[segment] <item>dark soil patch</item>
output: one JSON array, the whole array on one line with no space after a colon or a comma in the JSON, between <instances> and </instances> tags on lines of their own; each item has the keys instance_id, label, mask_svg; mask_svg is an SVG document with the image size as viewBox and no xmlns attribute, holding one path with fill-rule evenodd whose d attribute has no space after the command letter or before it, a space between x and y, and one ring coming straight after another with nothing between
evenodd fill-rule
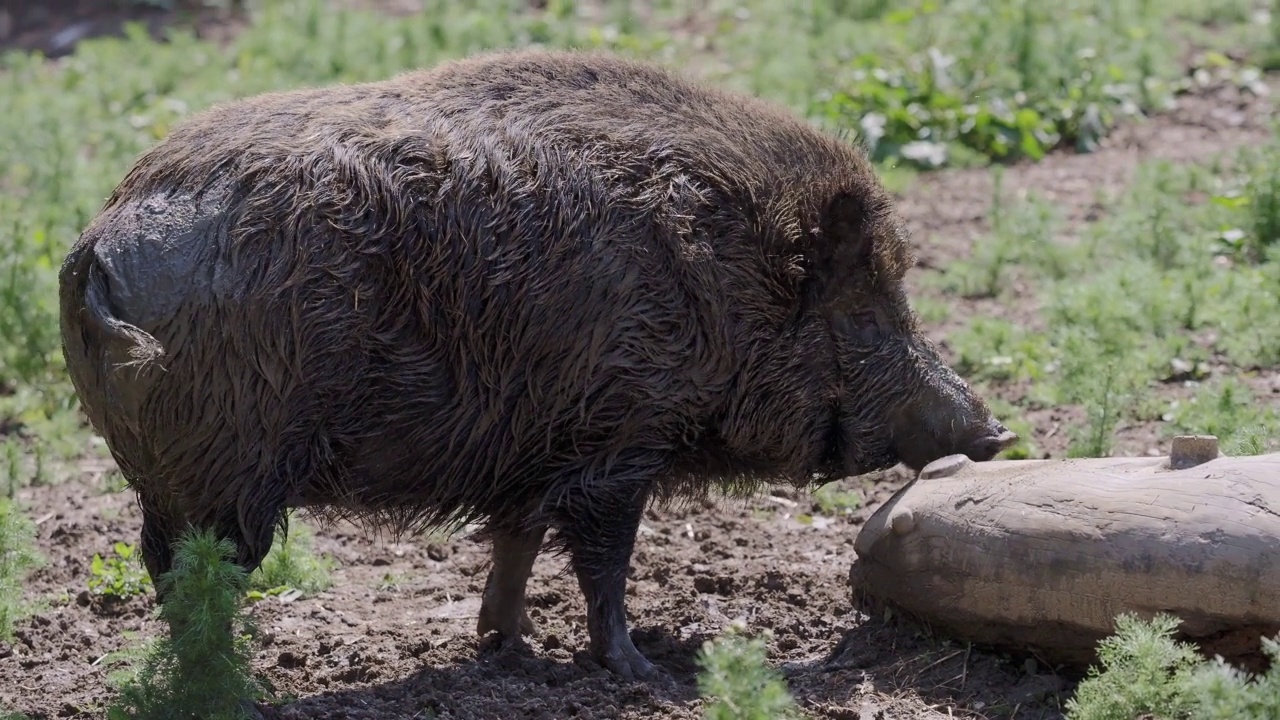
<instances>
[{"instance_id":1,"label":"dark soil patch","mask_svg":"<svg viewBox=\"0 0 1280 720\"><path fill-rule=\"evenodd\" d=\"M851 718L861 706L883 709L892 717L1058 717L1052 689L1067 687L1067 681L1040 670L1029 675L1020 657L1007 659L919 635L915 628L860 616L852 610L847 580L854 536L872 509L899 487L904 478L889 472L876 478L840 481L841 489L860 490L867 503L857 511L824 518L809 495L782 490L750 500L652 510L639 536L628 600L634 638L641 650L672 675L673 685L621 683L585 655L584 607L575 582L556 558L540 557L529 591L537 633L523 649L479 648L473 627L488 563L488 547L469 538L395 543L368 540L348 524L319 529L314 546L340 561L331 590L290 602L268 599L251 606L262 633L254 664L282 697L298 698L276 710L285 718L426 718L428 709L443 718L543 717L698 718L695 656L702 643L737 621L772 632L769 652L812 717ZM105 494L87 473L85 480L20 491L20 499L40 521L39 544L48 561L28 581L28 597L48 605L21 624L15 643L0 647L0 706L38 717L99 717L110 695L103 656L160 633L151 594L107 605L84 592L93 553L107 554L115 540L136 541L141 522L130 492ZM1008 699L1027 695L1014 716Z\"/></svg>"}]
</instances>

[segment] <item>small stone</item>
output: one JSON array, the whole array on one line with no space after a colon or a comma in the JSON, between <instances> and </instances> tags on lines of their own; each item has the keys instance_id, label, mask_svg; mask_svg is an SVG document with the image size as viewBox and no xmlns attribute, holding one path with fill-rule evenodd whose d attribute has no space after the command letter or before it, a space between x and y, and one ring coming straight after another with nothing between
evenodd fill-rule
<instances>
[{"instance_id":1,"label":"small stone","mask_svg":"<svg viewBox=\"0 0 1280 720\"><path fill-rule=\"evenodd\" d=\"M439 562L446 560L450 555L450 551L448 546L436 543L428 544L427 551L427 555L429 559Z\"/></svg>"}]
</instances>

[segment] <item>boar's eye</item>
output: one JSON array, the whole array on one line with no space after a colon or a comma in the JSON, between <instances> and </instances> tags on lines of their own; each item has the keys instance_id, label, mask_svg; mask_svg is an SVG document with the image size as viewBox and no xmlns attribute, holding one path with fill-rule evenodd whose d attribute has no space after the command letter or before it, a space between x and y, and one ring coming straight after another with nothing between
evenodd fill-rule
<instances>
[{"instance_id":1,"label":"boar's eye","mask_svg":"<svg viewBox=\"0 0 1280 720\"><path fill-rule=\"evenodd\" d=\"M876 313L872 310L862 310L846 315L842 315L837 318L836 326L842 335L860 347L873 347L879 345L883 337L881 326Z\"/></svg>"}]
</instances>

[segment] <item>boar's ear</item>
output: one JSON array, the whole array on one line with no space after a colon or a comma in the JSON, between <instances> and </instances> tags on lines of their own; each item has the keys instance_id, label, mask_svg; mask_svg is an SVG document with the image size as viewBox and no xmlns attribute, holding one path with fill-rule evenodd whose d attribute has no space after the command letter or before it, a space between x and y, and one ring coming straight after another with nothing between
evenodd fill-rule
<instances>
[{"instance_id":1,"label":"boar's ear","mask_svg":"<svg viewBox=\"0 0 1280 720\"><path fill-rule=\"evenodd\" d=\"M833 196L823 208L813 248L813 270L820 289L844 285L854 278L870 280L874 272L874 258L877 252L877 229L887 213L887 202L868 193L842 191Z\"/></svg>"}]
</instances>

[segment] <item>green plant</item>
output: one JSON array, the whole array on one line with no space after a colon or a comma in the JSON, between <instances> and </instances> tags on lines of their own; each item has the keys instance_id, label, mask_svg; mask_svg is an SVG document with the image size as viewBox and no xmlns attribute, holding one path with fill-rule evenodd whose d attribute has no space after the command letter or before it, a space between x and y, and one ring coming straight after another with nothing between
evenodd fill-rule
<instances>
[{"instance_id":1,"label":"green plant","mask_svg":"<svg viewBox=\"0 0 1280 720\"><path fill-rule=\"evenodd\" d=\"M1185 717L1190 707L1182 688L1190 679L1200 659L1192 647L1172 639L1180 620L1171 616L1160 614L1147 623L1131 613L1116 617L1116 633L1099 643L1097 650L1100 665L1090 668L1088 676L1078 687L1074 696L1065 704L1069 720L1130 720L1145 712L1164 718Z\"/></svg>"},{"instance_id":2,"label":"green plant","mask_svg":"<svg viewBox=\"0 0 1280 720\"><path fill-rule=\"evenodd\" d=\"M120 599L127 599L146 592L151 585L151 579L141 561L141 556L134 545L123 542L115 542L112 547L113 554L104 559L100 554L95 554L91 562L90 575L88 582L88 590L93 594Z\"/></svg>"},{"instance_id":3,"label":"green plant","mask_svg":"<svg viewBox=\"0 0 1280 720\"><path fill-rule=\"evenodd\" d=\"M170 593L160 610L160 618L168 624L171 633L152 642L134 676L122 682L118 700L108 709L108 720L138 720L196 716L219 720L251 717L246 703L264 697L264 689L251 672L249 638L254 628L240 606L248 581L243 571L233 562L235 547L229 540L218 539L209 531L188 531L176 546L173 568L159 579Z\"/></svg>"},{"instance_id":4,"label":"green plant","mask_svg":"<svg viewBox=\"0 0 1280 720\"><path fill-rule=\"evenodd\" d=\"M41 559L35 548L35 526L20 510L15 502L7 498L0 498L0 639L11 639L15 622L24 614L26 607L22 598L23 581L28 571L38 565Z\"/></svg>"},{"instance_id":5,"label":"green plant","mask_svg":"<svg viewBox=\"0 0 1280 720\"><path fill-rule=\"evenodd\" d=\"M250 597L254 599L293 590L308 594L327 589L331 583L329 572L335 565L331 557L318 557L311 552L311 530L301 523L295 521L290 524L289 533L277 532L271 549L259 567L249 577Z\"/></svg>"},{"instance_id":6,"label":"green plant","mask_svg":"<svg viewBox=\"0 0 1280 720\"><path fill-rule=\"evenodd\" d=\"M863 500L862 494L855 490L844 489L838 481L821 486L812 493L813 499L822 514L832 516L850 513L861 507Z\"/></svg>"},{"instance_id":7,"label":"green plant","mask_svg":"<svg viewBox=\"0 0 1280 720\"><path fill-rule=\"evenodd\" d=\"M1098 646L1099 664L1092 667L1066 706L1067 720L1132 720L1139 717L1155 717L1164 720L1260 720L1280 716L1280 642L1262 638L1263 650L1274 661L1267 673L1256 677L1240 671L1218 660L1206 661L1191 644L1177 641L1174 637L1180 620L1163 613L1145 621L1130 613L1117 616L1115 634L1103 640Z\"/></svg>"},{"instance_id":8,"label":"green plant","mask_svg":"<svg viewBox=\"0 0 1280 720\"><path fill-rule=\"evenodd\" d=\"M762 638L746 638L735 630L731 630L719 639L705 642L698 656L698 663L701 669L697 682L700 694L709 700L703 716L709 720L776 720L798 716L794 701L781 677L767 665L765 644Z\"/></svg>"}]
</instances>

